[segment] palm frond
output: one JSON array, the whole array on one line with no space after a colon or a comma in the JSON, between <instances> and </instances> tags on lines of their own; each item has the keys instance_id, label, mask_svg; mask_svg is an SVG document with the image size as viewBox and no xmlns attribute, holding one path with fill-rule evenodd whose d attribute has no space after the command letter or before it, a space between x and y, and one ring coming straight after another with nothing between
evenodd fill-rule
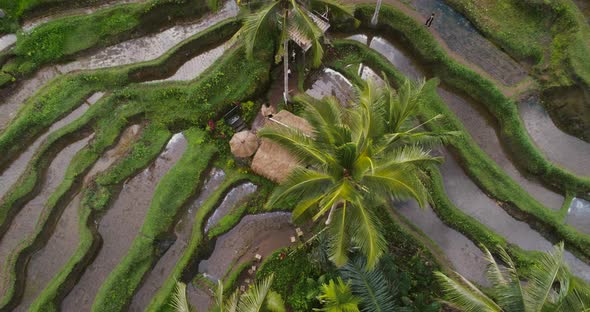
<instances>
[{"instance_id":1,"label":"palm frond","mask_svg":"<svg viewBox=\"0 0 590 312\"><path fill-rule=\"evenodd\" d=\"M351 222L351 239L356 247L366 256L367 262L367 267L370 271L377 265L386 248L387 245L382 233L381 226L377 219L374 215L361 201L357 201L354 206L349 215L350 220L356 220L356 222Z\"/></svg>"},{"instance_id":2,"label":"palm frond","mask_svg":"<svg viewBox=\"0 0 590 312\"><path fill-rule=\"evenodd\" d=\"M176 312L189 312L191 311L191 307L190 307L187 299L186 290L186 284L181 282L177 282L172 296L172 300L171 305Z\"/></svg>"},{"instance_id":3,"label":"palm frond","mask_svg":"<svg viewBox=\"0 0 590 312\"><path fill-rule=\"evenodd\" d=\"M537 265L533 266L529 275L527 284L524 290L524 298L527 311L541 311L542 307L547 303L552 296L554 291L553 286L557 282L562 285L569 281L569 274L567 274L566 279L560 279L565 271L569 272L563 258L564 247L563 242L556 245L552 253L543 253L537 260Z\"/></svg>"},{"instance_id":4,"label":"palm frond","mask_svg":"<svg viewBox=\"0 0 590 312\"><path fill-rule=\"evenodd\" d=\"M351 288L354 295L360 298L361 311L366 312L378 312L395 311L394 299L389 290L387 281L382 273L377 270L368 270L364 256L356 256L339 270L344 280L350 281Z\"/></svg>"},{"instance_id":5,"label":"palm frond","mask_svg":"<svg viewBox=\"0 0 590 312\"><path fill-rule=\"evenodd\" d=\"M350 245L350 241L348 215L348 210L347 203L344 203L342 208L338 209L334 212L334 221L327 225L331 234L328 243L328 251L330 260L337 266L340 267L348 262L348 256Z\"/></svg>"},{"instance_id":6,"label":"palm frond","mask_svg":"<svg viewBox=\"0 0 590 312\"><path fill-rule=\"evenodd\" d=\"M354 296L350 287L350 283L345 283L339 276L336 281L330 280L328 284L323 284L321 287L321 293L318 299L322 304L323 307L317 311L334 312L359 312L358 306L360 299Z\"/></svg>"},{"instance_id":7,"label":"palm frond","mask_svg":"<svg viewBox=\"0 0 590 312\"><path fill-rule=\"evenodd\" d=\"M252 58L253 54L254 48L263 33L275 30L271 26L271 22L276 16L276 11L280 8L281 1L273 1L258 11L247 16L241 29L236 34L232 40L243 37L246 45L246 50L248 58Z\"/></svg>"},{"instance_id":8,"label":"palm frond","mask_svg":"<svg viewBox=\"0 0 590 312\"><path fill-rule=\"evenodd\" d=\"M257 312L262 311L268 293L269 293L273 280L273 276L272 274L260 282L254 285L245 293L240 297L240 302L238 306L238 312Z\"/></svg>"},{"instance_id":9,"label":"palm frond","mask_svg":"<svg viewBox=\"0 0 590 312\"><path fill-rule=\"evenodd\" d=\"M440 272L435 272L436 277L443 289L444 297L447 301L444 302L465 312L499 312L503 310L495 302L480 291L470 282L459 274L456 274L461 278L461 283L453 280Z\"/></svg>"}]
</instances>

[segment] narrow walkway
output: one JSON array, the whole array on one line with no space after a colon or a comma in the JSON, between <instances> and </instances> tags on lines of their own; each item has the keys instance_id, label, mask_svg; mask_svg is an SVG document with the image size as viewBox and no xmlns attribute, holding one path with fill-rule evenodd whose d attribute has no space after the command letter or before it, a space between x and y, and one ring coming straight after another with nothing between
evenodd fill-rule
<instances>
[{"instance_id":1,"label":"narrow walkway","mask_svg":"<svg viewBox=\"0 0 590 312\"><path fill-rule=\"evenodd\" d=\"M485 78L494 82L495 84L505 96L510 97L521 93L531 88L534 84L534 80L529 77L525 69L519 64L484 37L462 16L440 0L415 0L411 2L415 10L399 0L383 0L386 4L391 5L416 21L421 25L432 12L436 12L436 18L430 31L442 48L455 60L471 69ZM373 4L375 1L365 0L344 0L344 2Z\"/></svg>"}]
</instances>

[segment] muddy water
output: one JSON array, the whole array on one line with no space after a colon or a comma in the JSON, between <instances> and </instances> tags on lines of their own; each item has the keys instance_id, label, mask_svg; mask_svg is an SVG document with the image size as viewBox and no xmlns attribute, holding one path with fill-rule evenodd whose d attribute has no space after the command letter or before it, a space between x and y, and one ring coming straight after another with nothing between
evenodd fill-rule
<instances>
[{"instance_id":1,"label":"muddy water","mask_svg":"<svg viewBox=\"0 0 590 312\"><path fill-rule=\"evenodd\" d=\"M590 202L586 200L579 198L574 198L572 202L569 207L566 222L576 228L580 231L590 235Z\"/></svg>"},{"instance_id":2,"label":"muddy water","mask_svg":"<svg viewBox=\"0 0 590 312\"><path fill-rule=\"evenodd\" d=\"M229 191L219 206L215 210L211 217L207 221L205 228L206 233L213 227L226 215L246 202L250 196L257 190L257 186L253 183L247 182L239 185Z\"/></svg>"},{"instance_id":3,"label":"muddy water","mask_svg":"<svg viewBox=\"0 0 590 312\"><path fill-rule=\"evenodd\" d=\"M470 22L462 15L455 11L442 0L413 0L411 3L424 18L424 21L434 12L436 16L432 25L433 29L438 32L449 48L470 62L478 66L495 78L507 85L513 85L525 79L527 75L526 71L519 64L480 34Z\"/></svg>"},{"instance_id":4,"label":"muddy water","mask_svg":"<svg viewBox=\"0 0 590 312\"><path fill-rule=\"evenodd\" d=\"M534 177L525 177L514 165L499 139L498 134L495 130L498 127L493 117L486 111L474 103L463 97L449 91L443 88L438 88L438 93L448 106L461 121L464 126L469 132L482 150L494 160L500 167L526 191L547 207L557 210L561 208L565 197L545 187Z\"/></svg>"},{"instance_id":5,"label":"muddy water","mask_svg":"<svg viewBox=\"0 0 590 312\"><path fill-rule=\"evenodd\" d=\"M128 250L133 240L136 236L143 222L151 201L153 193L162 176L168 171L181 156L188 144L182 134L176 134L171 138L162 154L147 168L125 183L120 193L99 223L98 230L102 238L102 246L93 262L86 270L76 285L63 301L62 306L62 311L89 311L95 296L99 288L113 268L119 263Z\"/></svg>"},{"instance_id":6,"label":"muddy water","mask_svg":"<svg viewBox=\"0 0 590 312\"><path fill-rule=\"evenodd\" d=\"M39 17L29 20L25 21L22 25L22 30L26 32L30 32L34 28L51 21L66 17L78 15L89 15L94 13L102 9L110 7L115 5L133 3L143 2L146 0L112 0L97 6L82 8L76 8L50 15Z\"/></svg>"},{"instance_id":7,"label":"muddy water","mask_svg":"<svg viewBox=\"0 0 590 312\"><path fill-rule=\"evenodd\" d=\"M44 142L48 135L65 126L84 114L89 107L88 102L85 102L65 117L55 123L43 134L32 143L25 151L20 154L18 158L13 161L0 176L0 198L3 197L13 184L17 182L18 178L22 175L25 170L27 165L33 157L40 145Z\"/></svg>"},{"instance_id":8,"label":"muddy water","mask_svg":"<svg viewBox=\"0 0 590 312\"><path fill-rule=\"evenodd\" d=\"M47 199L57 188L62 181L65 175L66 169L76 153L86 145L92 136L92 135L71 144L59 152L53 160L48 168L46 176L43 182L41 192L24 206L16 216L10 226L6 233L0 240L0 263L5 263L9 253L13 251L20 241L26 238L33 231ZM5 290L3 284L0 293L4 294ZM0 281L4 281L7 276L1 276ZM3 269L0 274L7 274Z\"/></svg>"},{"instance_id":9,"label":"muddy water","mask_svg":"<svg viewBox=\"0 0 590 312\"><path fill-rule=\"evenodd\" d=\"M482 150L489 156L512 178L526 191L546 206L555 209L559 209L565 197L545 187L534 177L525 177L515 166L500 142L496 130L498 126L492 116L478 105L469 100L442 87L438 87L437 92L462 123ZM396 47L396 43L380 37L374 37L370 42L370 47L383 55L404 74L415 79L423 79L425 75L418 65L410 58L408 52ZM367 42L367 35L355 35L348 38L362 42Z\"/></svg>"},{"instance_id":10,"label":"muddy water","mask_svg":"<svg viewBox=\"0 0 590 312\"><path fill-rule=\"evenodd\" d=\"M74 70L103 68L145 61L152 60L162 55L177 44L195 34L223 20L237 15L238 9L235 1L226 1L224 7L216 13L205 17L197 22L188 24L177 25L159 33L123 42L104 49L98 53L78 60L68 64L58 66L59 70L63 72L69 72Z\"/></svg>"},{"instance_id":11,"label":"muddy water","mask_svg":"<svg viewBox=\"0 0 590 312\"><path fill-rule=\"evenodd\" d=\"M488 283L485 277L486 262L482 251L471 241L462 234L449 227L441 221L431 207L420 208L415 200L410 202L399 203L395 205L399 212L409 220L439 245L452 264L455 271L472 281L482 285L487 285Z\"/></svg>"},{"instance_id":12,"label":"muddy water","mask_svg":"<svg viewBox=\"0 0 590 312\"><path fill-rule=\"evenodd\" d=\"M140 134L142 128L141 125L136 124L131 126L124 130L116 145L99 158L95 163L86 176L84 181L87 182L99 173L107 169L116 161L122 158L129 150L132 144L136 141Z\"/></svg>"},{"instance_id":13,"label":"muddy water","mask_svg":"<svg viewBox=\"0 0 590 312\"><path fill-rule=\"evenodd\" d=\"M408 56L410 54L406 50L398 48L398 47L382 37L378 36L368 38L367 35L361 34L357 34L345 38L348 39L358 41L365 44L369 44L369 47L383 55L392 64L409 78L413 80L422 79L425 75L417 63Z\"/></svg>"},{"instance_id":14,"label":"muddy water","mask_svg":"<svg viewBox=\"0 0 590 312\"><path fill-rule=\"evenodd\" d=\"M190 241L195 214L204 202L221 184L225 177L225 173L221 169L214 168L209 175L197 198L191 203L189 207L181 217L174 230L176 239L172 246L167 250L154 267L146 276L141 286L135 295L130 306L130 311L144 311L159 289L168 277ZM190 285L186 287L194 287Z\"/></svg>"},{"instance_id":15,"label":"muddy water","mask_svg":"<svg viewBox=\"0 0 590 312\"><path fill-rule=\"evenodd\" d=\"M15 34L6 34L8 35L1 36L0 39L0 52L6 50L16 43L17 38Z\"/></svg>"},{"instance_id":16,"label":"muddy water","mask_svg":"<svg viewBox=\"0 0 590 312\"><path fill-rule=\"evenodd\" d=\"M206 274L207 277L217 280L223 277L231 268L253 259L257 253L265 257L269 255L274 251L280 248L290 245L290 237L295 235L295 227L291 222L291 213L276 212L253 215L247 215L229 232L217 238L214 250L209 259L201 261L198 266L199 272ZM189 300L193 303L198 304L197 298L198 294L194 292L194 287L189 287L188 292ZM198 311L206 311L208 307L196 306Z\"/></svg>"},{"instance_id":17,"label":"muddy water","mask_svg":"<svg viewBox=\"0 0 590 312\"><path fill-rule=\"evenodd\" d=\"M379 75L369 67L364 65L365 64L360 64L359 67L358 73L361 78L361 79L366 80L364 81L370 80L376 83L377 86L384 86L385 82L381 76Z\"/></svg>"},{"instance_id":18,"label":"muddy water","mask_svg":"<svg viewBox=\"0 0 590 312\"><path fill-rule=\"evenodd\" d=\"M207 69L218 59L222 56L226 49L226 45L224 44L199 55L190 60L181 66L174 75L166 79L160 80L150 81L149 83L161 82L166 81L187 81L195 79Z\"/></svg>"},{"instance_id":19,"label":"muddy water","mask_svg":"<svg viewBox=\"0 0 590 312\"><path fill-rule=\"evenodd\" d=\"M590 150L590 143L581 140L564 132L557 128L550 117L539 102L539 97L534 95L522 100L519 104L519 111L528 132L534 142L550 161L554 163L570 170L577 175L590 176L590 164L589 160Z\"/></svg>"},{"instance_id":20,"label":"muddy water","mask_svg":"<svg viewBox=\"0 0 590 312\"><path fill-rule=\"evenodd\" d=\"M44 247L32 256L27 266L27 274L24 295L16 311L26 311L30 305L47 284L59 271L66 263L73 254L79 242L78 221L78 211L82 194L78 194L68 205L62 213L53 233ZM105 170L117 160L124 156L131 146L131 143L138 138L141 129L141 125L132 125L124 131L116 145L105 153L95 164L86 176L85 183L94 175Z\"/></svg>"},{"instance_id":21,"label":"muddy water","mask_svg":"<svg viewBox=\"0 0 590 312\"><path fill-rule=\"evenodd\" d=\"M78 194L68 205L65 209L54 231L44 248L34 254L31 258L27 266L25 288L23 297L19 305L14 311L26 311L35 299L55 275L66 263L73 254L79 242L78 229L78 209L82 194Z\"/></svg>"},{"instance_id":22,"label":"muddy water","mask_svg":"<svg viewBox=\"0 0 590 312\"><path fill-rule=\"evenodd\" d=\"M338 72L328 68L325 68L320 72L318 77L313 83L310 89L305 92L315 98L320 99L326 96L334 96L338 98L341 103L347 103L354 98L352 89L352 85L348 79Z\"/></svg>"},{"instance_id":23,"label":"muddy water","mask_svg":"<svg viewBox=\"0 0 590 312\"><path fill-rule=\"evenodd\" d=\"M543 237L526 223L514 219L493 200L485 195L470 179L456 161L449 153L446 153L445 161L441 167L441 171L445 188L448 195L452 202L460 209L497 233L501 235L509 242L517 245L526 250L536 250L547 251L552 249L552 244ZM590 266L582 262L570 253L566 251L565 258L573 273L590 282Z\"/></svg>"},{"instance_id":24,"label":"muddy water","mask_svg":"<svg viewBox=\"0 0 590 312\"><path fill-rule=\"evenodd\" d=\"M16 115L19 109L27 99L37 92L38 90L50 80L57 76L59 73L55 67L51 66L52 67L46 67L40 70L31 78L22 82L22 85L19 86L16 92L4 99L0 99L0 133Z\"/></svg>"}]
</instances>

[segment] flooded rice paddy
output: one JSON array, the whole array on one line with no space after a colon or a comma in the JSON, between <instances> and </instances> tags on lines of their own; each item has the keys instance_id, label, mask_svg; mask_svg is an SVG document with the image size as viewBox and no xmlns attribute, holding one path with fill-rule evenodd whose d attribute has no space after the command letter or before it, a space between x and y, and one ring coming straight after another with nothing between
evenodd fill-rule
<instances>
[{"instance_id":1,"label":"flooded rice paddy","mask_svg":"<svg viewBox=\"0 0 590 312\"><path fill-rule=\"evenodd\" d=\"M182 155L188 143L180 132L172 137L165 149L151 165L125 182L104 215L94 219L103 242L94 259L61 304L62 311L89 311L98 290L108 275L124 257L143 223L158 182ZM52 79L62 74L80 70L103 68L152 60L160 56L185 39L223 20L237 15L238 9L234 1L227 1L219 11L194 22L175 25L158 33L120 43L81 57L69 63L48 66L6 91L0 100L0 133L9 125L25 102ZM115 144L94 163L81 184L74 186L69 203L64 203L47 240L30 258L26 270L24 293L15 311L25 311L72 255L79 243L78 211L84 188L91 178L104 171L126 155L141 134L143 124L132 124L124 130ZM266 257L279 248L291 245L290 239L295 233L290 214L285 211L244 216L232 229L213 240L211 254L187 270L215 281L223 278L239 264L254 260L256 253ZM414 0L410 2L424 17L435 11L438 17L433 25L451 50L506 85L515 85L527 77L526 71L517 63L482 37L468 21L440 0ZM513 218L494 200L488 197L466 174L451 154L445 152L445 161L441 168L445 189L450 199L457 207L512 243L526 250L550 250L552 244L526 223ZM564 195L547 188L534 178L524 174L513 163L509 151L505 150L497 133L498 126L494 118L477 103L443 85L436 91L462 123L482 150L528 193L550 209L558 210L564 203ZM143 311L169 276L191 240L195 215L203 204L224 182L226 173L214 167L204 178L201 188L181 211L173 233L163 239L166 247L162 256L144 278L129 307L130 311ZM420 209L414 201L396 204L397 211L438 244L456 270L473 281L485 285L483 274L485 264L481 250L464 235L444 224L430 207ZM553 123L534 95L520 102L520 114L534 142L551 161L579 175L590 176L587 160L590 150L589 144L561 132ZM51 157L47 171L40 179L38 191L22 208L0 240L0 263L4 263L21 241L33 233L47 200L63 180L67 168L75 154L94 137L90 135L71 143ZM89 107L103 96L102 92L93 95L77 108L55 123L9 164L5 164L0 176L0 199L15 184L48 136L83 115ZM380 53L409 78L416 80L430 76L402 45L390 38L358 34L348 38L360 41ZM346 103L353 97L352 85L341 73L327 68L314 73L315 79L307 92L314 97L335 96ZM204 234L217 225L221 219L256 195L257 185L248 182L234 185L225 195L204 225ZM198 77L226 52L228 44L222 44L186 61L171 77L149 83L168 81L189 81ZM563 221L590 235L590 202L574 197ZM114 0L89 8L70 9L24 22L23 31L30 31L39 25L61 17L93 13L108 6L144 0ZM189 301L201 311L206 311L212 303L212 293L200 282L187 285ZM566 260L576 275L590 282L590 267L566 251ZM381 79L371 68L361 65L357 70L363 79ZM10 48L16 39L15 35L5 35L0 38L0 51ZM0 295L5 293L6 284L0 284Z\"/></svg>"},{"instance_id":2,"label":"flooded rice paddy","mask_svg":"<svg viewBox=\"0 0 590 312\"><path fill-rule=\"evenodd\" d=\"M122 189L117 197L101 219L97 220L98 224L98 230L102 239L102 245L96 257L84 273L76 285L63 301L61 308L65 311L73 311L77 310L89 311L99 288L106 278L127 252L133 240L138 234L150 204L153 193L159 181L182 155L186 147L187 143L183 135L179 133L173 136L168 143L165 149L151 165L124 184Z\"/></svg>"},{"instance_id":3,"label":"flooded rice paddy","mask_svg":"<svg viewBox=\"0 0 590 312\"><path fill-rule=\"evenodd\" d=\"M25 171L27 166L41 145L50 134L63 127L68 125L86 112L90 106L87 101L86 101L66 116L55 123L43 134L39 137L9 165L0 175L0 198L4 197L7 191L17 182L19 178Z\"/></svg>"},{"instance_id":4,"label":"flooded rice paddy","mask_svg":"<svg viewBox=\"0 0 590 312\"><path fill-rule=\"evenodd\" d=\"M225 178L225 172L219 169L212 169L198 195L189 205L187 209L180 218L174 230L175 237L175 241L158 261L152 270L147 274L138 291L134 296L130 308L131 311L144 311L160 287L173 270L174 266L185 250L191 236L194 221L196 213L208 197L221 185ZM188 285L189 288L194 286Z\"/></svg>"},{"instance_id":5,"label":"flooded rice paddy","mask_svg":"<svg viewBox=\"0 0 590 312\"><path fill-rule=\"evenodd\" d=\"M57 188L63 180L67 167L77 152L85 146L92 137L91 135L69 145L59 152L51 162L48 168L41 186L41 191L32 199L23 206L15 217L7 231L0 239L0 263L5 264L10 253L14 251L20 242L31 235L40 216L44 209L46 201ZM4 268L0 272L1 276L0 295L3 295L6 290L4 283L6 282L8 272Z\"/></svg>"}]
</instances>

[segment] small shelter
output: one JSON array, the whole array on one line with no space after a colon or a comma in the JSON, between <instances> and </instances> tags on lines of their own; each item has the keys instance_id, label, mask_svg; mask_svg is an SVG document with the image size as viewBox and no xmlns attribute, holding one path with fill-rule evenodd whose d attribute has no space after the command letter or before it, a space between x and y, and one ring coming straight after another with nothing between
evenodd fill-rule
<instances>
[{"instance_id":1,"label":"small shelter","mask_svg":"<svg viewBox=\"0 0 590 312\"><path fill-rule=\"evenodd\" d=\"M262 139L260 147L253 159L251 167L254 172L267 178L275 182L282 182L291 173L292 169L298 165L299 161L289 153L290 152L278 144L266 139ZM312 135L313 129L310 124L304 119L284 110L283 110L266 120L265 126L278 127L290 127L298 129L307 135Z\"/></svg>"},{"instance_id":2,"label":"small shelter","mask_svg":"<svg viewBox=\"0 0 590 312\"><path fill-rule=\"evenodd\" d=\"M236 157L246 158L251 156L255 153L258 146L258 139L256 135L251 132L246 130L247 131L242 131L235 134L229 142L231 151Z\"/></svg>"}]
</instances>

